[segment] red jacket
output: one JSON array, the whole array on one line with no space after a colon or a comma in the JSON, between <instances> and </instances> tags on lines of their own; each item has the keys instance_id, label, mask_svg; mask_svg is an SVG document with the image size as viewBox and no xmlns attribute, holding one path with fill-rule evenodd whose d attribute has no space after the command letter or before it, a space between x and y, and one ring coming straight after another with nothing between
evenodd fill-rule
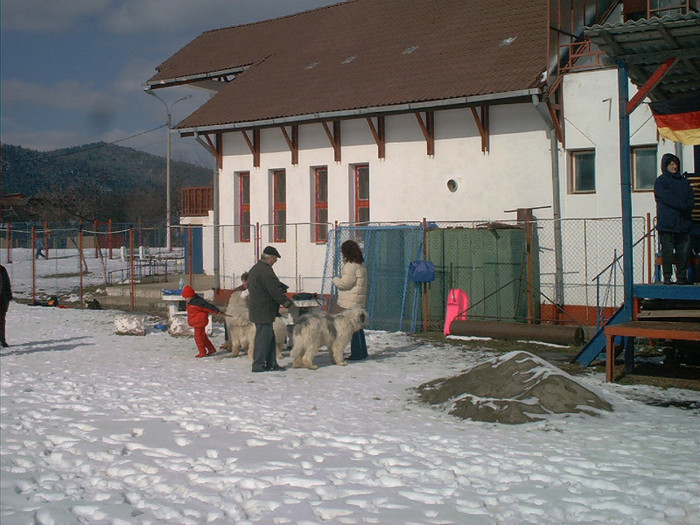
<instances>
[{"instance_id":1,"label":"red jacket","mask_svg":"<svg viewBox=\"0 0 700 525\"><path fill-rule=\"evenodd\" d=\"M188 324L193 327L206 327L209 321L208 314L211 313L220 313L220 310L214 305L205 300L200 295L195 295L187 304L186 308L188 315Z\"/></svg>"}]
</instances>

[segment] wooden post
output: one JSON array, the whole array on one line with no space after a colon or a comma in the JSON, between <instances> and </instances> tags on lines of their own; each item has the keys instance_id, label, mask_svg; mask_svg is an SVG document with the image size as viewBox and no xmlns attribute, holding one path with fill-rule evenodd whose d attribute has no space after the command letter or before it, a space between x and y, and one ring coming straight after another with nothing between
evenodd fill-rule
<instances>
[{"instance_id":1,"label":"wooden post","mask_svg":"<svg viewBox=\"0 0 700 525\"><path fill-rule=\"evenodd\" d=\"M113 233L113 229L112 220L111 217L108 221L108 239L109 255L109 259L112 260L113 256L113 251L112 253L113 245L113 239L112 237Z\"/></svg>"},{"instance_id":2,"label":"wooden post","mask_svg":"<svg viewBox=\"0 0 700 525\"><path fill-rule=\"evenodd\" d=\"M99 243L98 226L98 222L96 219L94 222L94 228L95 252L95 258L99 258L99 248L100 250Z\"/></svg>"}]
</instances>

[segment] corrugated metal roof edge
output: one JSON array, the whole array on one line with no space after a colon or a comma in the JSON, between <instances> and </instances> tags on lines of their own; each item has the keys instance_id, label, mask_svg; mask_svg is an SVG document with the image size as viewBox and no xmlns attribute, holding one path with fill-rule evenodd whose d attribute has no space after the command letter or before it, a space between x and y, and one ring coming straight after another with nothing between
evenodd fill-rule
<instances>
[{"instance_id":1,"label":"corrugated metal roof edge","mask_svg":"<svg viewBox=\"0 0 700 525\"><path fill-rule=\"evenodd\" d=\"M248 65L231 68L217 71L202 73L179 77L175 77L153 81L152 79L158 75L155 75L143 84L147 89L157 89L162 88L205 80L222 76L233 75L239 74L251 67L249 63Z\"/></svg>"},{"instance_id":2,"label":"corrugated metal roof edge","mask_svg":"<svg viewBox=\"0 0 700 525\"><path fill-rule=\"evenodd\" d=\"M700 13L694 13L690 13L673 15L669 15L661 17L654 17L647 19L631 20L624 22L601 24L597 24L586 28L586 31L591 30L598 30L616 28L640 28L646 26L655 26L660 23L680 21L693 21L700 18Z\"/></svg>"},{"instance_id":3,"label":"corrugated metal roof edge","mask_svg":"<svg viewBox=\"0 0 700 525\"><path fill-rule=\"evenodd\" d=\"M531 97L533 95L541 95L543 91L539 88L531 88L516 91L421 102L375 107L361 108L350 110L333 111L244 122L182 128L174 127L180 135L193 135L204 134L213 132L228 131L278 126L288 124L367 116L391 113L409 112L418 110L439 109L446 109L451 107L468 106L489 101L496 101L500 100L512 102L512 99Z\"/></svg>"}]
</instances>

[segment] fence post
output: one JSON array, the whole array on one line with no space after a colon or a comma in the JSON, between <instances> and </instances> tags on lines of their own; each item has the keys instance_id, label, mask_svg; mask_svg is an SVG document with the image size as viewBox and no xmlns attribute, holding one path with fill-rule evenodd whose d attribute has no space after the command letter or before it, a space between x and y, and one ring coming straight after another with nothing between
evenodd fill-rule
<instances>
[{"instance_id":1,"label":"fence post","mask_svg":"<svg viewBox=\"0 0 700 525\"><path fill-rule=\"evenodd\" d=\"M652 257L651 230L651 222L650 213L647 211L646 218L647 246L647 283L652 283L652 259L654 262L654 269L655 267L655 262L656 258L654 253L653 258Z\"/></svg>"},{"instance_id":2,"label":"fence post","mask_svg":"<svg viewBox=\"0 0 700 525\"><path fill-rule=\"evenodd\" d=\"M427 288L428 284L424 282L422 283L423 299L423 331L426 332L428 331L428 292ZM424 216L422 226L422 233L423 255L423 260L427 260L427 222Z\"/></svg>"},{"instance_id":3,"label":"fence post","mask_svg":"<svg viewBox=\"0 0 700 525\"><path fill-rule=\"evenodd\" d=\"M113 241L112 234L113 236L113 231L112 218L108 219L108 239L109 255L109 259L112 260L113 256Z\"/></svg>"},{"instance_id":4,"label":"fence post","mask_svg":"<svg viewBox=\"0 0 700 525\"><path fill-rule=\"evenodd\" d=\"M131 287L130 294L130 301L131 311L135 311L135 294L134 271L134 254L133 231L133 225L131 225L129 229L129 238L130 260L130 268L131 278L130 283ZM110 230L111 228L111 218L110 220Z\"/></svg>"},{"instance_id":5,"label":"fence post","mask_svg":"<svg viewBox=\"0 0 700 525\"><path fill-rule=\"evenodd\" d=\"M189 278L189 285L194 288L193 281L193 239L192 228L190 224L188 227L188 256Z\"/></svg>"},{"instance_id":6,"label":"fence post","mask_svg":"<svg viewBox=\"0 0 700 525\"><path fill-rule=\"evenodd\" d=\"M11 259L11 223L7 221L6 225L7 225L6 231L7 251L7 262L8 264L12 262Z\"/></svg>"},{"instance_id":7,"label":"fence post","mask_svg":"<svg viewBox=\"0 0 700 525\"><path fill-rule=\"evenodd\" d=\"M35 255L36 247L36 233L35 228L33 225L31 228L31 250L30 254L32 262L32 304L35 303L36 293L36 259Z\"/></svg>"},{"instance_id":8,"label":"fence post","mask_svg":"<svg viewBox=\"0 0 700 525\"><path fill-rule=\"evenodd\" d=\"M45 259L49 259L49 225L48 220L44 220L44 243L45 255Z\"/></svg>"},{"instance_id":9,"label":"fence post","mask_svg":"<svg viewBox=\"0 0 700 525\"><path fill-rule=\"evenodd\" d=\"M93 229L95 233L94 234L95 254L95 258L99 258L99 252L98 252L100 248L99 243L100 241L98 233L98 227L99 225L97 220L95 220L94 223L94 227Z\"/></svg>"},{"instance_id":10,"label":"fence post","mask_svg":"<svg viewBox=\"0 0 700 525\"><path fill-rule=\"evenodd\" d=\"M78 258L79 266L79 276L80 277L79 290L80 302L83 306L83 225L81 221L79 228L79 242L78 240L79 248Z\"/></svg>"}]
</instances>

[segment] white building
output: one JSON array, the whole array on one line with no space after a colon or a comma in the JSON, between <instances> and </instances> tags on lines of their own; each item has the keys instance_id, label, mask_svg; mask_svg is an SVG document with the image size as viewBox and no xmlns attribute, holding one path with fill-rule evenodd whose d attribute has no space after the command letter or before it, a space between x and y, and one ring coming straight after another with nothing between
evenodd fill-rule
<instances>
[{"instance_id":1,"label":"white building","mask_svg":"<svg viewBox=\"0 0 700 525\"><path fill-rule=\"evenodd\" d=\"M222 271L231 279L249 268L256 256L255 227L261 225L261 244L275 244L283 255L275 271L298 290L319 290L326 260L325 225L430 221L441 224L471 221L514 221L516 209L528 209L553 232L552 248L562 260L542 273L562 272L561 280L587 283L621 251L620 223L613 221L609 232L590 242L584 271L580 269L582 231L556 239L559 219L617 218L621 212L617 68L603 65L594 48L583 53L579 38L585 25L619 21L630 15L619 2L596 2L597 12L582 0L507 0L496 4L482 0L357 0L258 23L206 32L165 61L147 83L147 90L186 84L213 90L211 100L175 127L179 134L196 138L216 156L219 170L216 211L201 219L182 217L181 224L222 225L217 231L205 227L205 272ZM650 110L643 104L631 116L635 239L646 232L646 215L654 216L653 185L662 153L672 152L680 156L685 170L693 170L693 149L659 139ZM567 291L566 304L596 306L590 289ZM224 278L223 288L237 284ZM639 260L641 277L647 261Z\"/></svg>"}]
</instances>

